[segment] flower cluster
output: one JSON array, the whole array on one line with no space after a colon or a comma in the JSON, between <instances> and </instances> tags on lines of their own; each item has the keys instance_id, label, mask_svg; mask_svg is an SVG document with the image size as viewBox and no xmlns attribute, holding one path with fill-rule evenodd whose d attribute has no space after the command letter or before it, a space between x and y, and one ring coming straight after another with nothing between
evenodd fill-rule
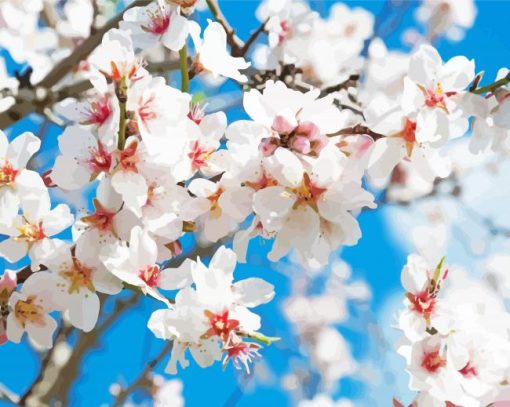
<instances>
[{"instance_id":1,"label":"flower cluster","mask_svg":"<svg viewBox=\"0 0 510 407\"><path fill-rule=\"evenodd\" d=\"M398 352L405 357L410 378L410 388L420 392L416 402L421 406L444 406L446 402L460 406L486 406L496 400L505 387L510 374L509 315L500 301L483 285L472 282L458 269L448 270L441 260L435 268L419 255L411 254L402 272L402 283L406 292L405 309L399 314L398 327L404 334Z\"/></svg>"},{"instance_id":2,"label":"flower cluster","mask_svg":"<svg viewBox=\"0 0 510 407\"><path fill-rule=\"evenodd\" d=\"M0 278L0 342L20 342L24 334L39 348L51 348L60 323L88 332L96 328L103 298L128 290L151 298L161 306L146 323L156 337L174 343L166 372L173 373L188 366L188 351L199 366L207 367L220 360L250 372L262 346L277 340L261 333L262 319L250 309L268 302L275 296L273 285L258 277L234 281L235 263L251 262L250 241L270 242L267 258L275 263L292 254L302 268L311 272L327 265L333 252L356 244L363 235L356 216L387 201L406 201L436 193L438 184L463 172L453 163L452 141L472 132L465 151L507 153L510 130L510 73L502 68L493 84L481 87L474 61L460 55L444 61L432 44L441 35L458 38L459 31L472 25L476 11L471 1L424 1L416 12L426 28L409 54L387 50L371 13L336 3L325 18L300 0L263 0L256 14L263 24L246 43L239 40L214 1L207 1L213 18L202 25L190 16L201 9L198 0L158 0L133 3L117 18L105 2L32 0L4 0L0 5L0 43L16 61L30 65L13 80L0 66L0 117L8 122L25 113L42 113L63 127L57 139L58 151L48 171L35 171L34 156L41 148L41 139L30 133L0 135L0 256L12 265ZM432 265L417 255L411 255L402 273L406 307L397 320L404 335L399 351L405 356L413 390L419 391L418 406L484 406L494 401L510 378L509 315L488 293L457 281L445 290L448 272L442 261ZM345 321L347 299L366 301L370 294L364 285L346 284L348 273L337 265L320 295L308 296L298 289L283 307L327 388L357 369L342 335L333 326ZM207 104L190 84L191 79L209 89L227 81L241 90L244 119L230 122L221 104ZM182 398L171 384L167 396L162 383L155 398ZM334 403L325 395L311 396L303 405ZM81 209L71 203L71 193L87 201ZM61 61L75 68L58 79ZM179 78L155 74L179 69ZM191 240L197 247L195 254L184 253ZM258 41L250 58L251 47L263 31L268 39ZM206 267L196 253L212 258ZM501 269L501 257L490 266Z\"/></svg>"}]
</instances>

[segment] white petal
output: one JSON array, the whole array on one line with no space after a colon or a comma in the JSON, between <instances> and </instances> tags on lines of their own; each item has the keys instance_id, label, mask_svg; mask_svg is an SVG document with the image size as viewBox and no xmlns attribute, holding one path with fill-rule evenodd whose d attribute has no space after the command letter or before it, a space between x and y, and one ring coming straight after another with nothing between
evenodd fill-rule
<instances>
[{"instance_id":1,"label":"white petal","mask_svg":"<svg viewBox=\"0 0 510 407\"><path fill-rule=\"evenodd\" d=\"M260 278L249 278L240 281L234 284L233 289L236 296L236 303L249 307L254 307L268 302L272 300L275 294L273 285Z\"/></svg>"}]
</instances>

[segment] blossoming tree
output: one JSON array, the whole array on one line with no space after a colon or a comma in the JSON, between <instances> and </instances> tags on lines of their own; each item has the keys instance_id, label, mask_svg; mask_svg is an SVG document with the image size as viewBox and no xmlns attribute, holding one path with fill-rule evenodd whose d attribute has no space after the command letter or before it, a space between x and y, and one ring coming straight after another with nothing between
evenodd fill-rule
<instances>
[{"instance_id":1,"label":"blossoming tree","mask_svg":"<svg viewBox=\"0 0 510 407\"><path fill-rule=\"evenodd\" d=\"M173 377L192 363L205 368L217 363L243 371L250 378L268 348L280 343L257 313L257 307L280 295L264 274L242 279L236 272L236 264L253 262L254 246L267 241L267 262L277 263L289 255L296 269L290 294L283 302L284 314L320 376L320 391L310 394L296 392L310 378L297 370L284 377L283 387L295 391L299 406L349 406L350 400L332 400L327 393L337 381L357 371L346 341L334 326L347 320L349 303L366 304L371 291L363 281L351 281L349 267L331 256L343 247L357 245L363 233L356 217L362 212L449 198L451 206L465 204L459 197L469 175L508 157L510 122L510 75L505 67L482 87L483 67L463 55L444 60L433 45L444 36L455 42L473 24L476 10L471 0L426 0L413 5L421 30L404 31L409 53L390 51L383 39L400 21L409 3L389 0L376 18L366 10L336 2L325 16L302 0L262 0L256 12L261 25L244 39L222 12L221 1L175 0L104 1L100 0L3 0L0 4L0 44L16 69L0 69L0 220L0 255L8 266L0 277L0 343L27 341L42 355L41 372L21 395L0 387L1 398L22 405L67 405L69 391L84 356L108 328L143 297L155 304L145 323L163 349L130 384L111 383L115 405L127 405L134 390L144 390L156 406L182 406L181 383ZM402 270L403 307L391 322L403 333L396 347L407 372L413 396L394 394L393 405L486 407L510 398L510 316L502 300L510 295L508 273L510 257L503 252L486 256L487 279L474 278L445 258L448 233L457 227L444 207L411 234L416 246ZM468 209L490 236L509 237L510 231L496 222L497 214ZM28 120L43 121L37 134L16 130ZM59 127L54 147L49 146L48 126ZM309 288L322 276L324 289L318 294ZM243 108L241 120L231 120L229 110ZM164 359L166 377L151 372Z\"/></svg>"}]
</instances>

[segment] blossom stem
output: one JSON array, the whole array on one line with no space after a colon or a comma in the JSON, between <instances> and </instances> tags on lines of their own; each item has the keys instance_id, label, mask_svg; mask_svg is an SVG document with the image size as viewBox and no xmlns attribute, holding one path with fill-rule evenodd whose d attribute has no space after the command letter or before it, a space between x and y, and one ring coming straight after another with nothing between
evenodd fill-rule
<instances>
[{"instance_id":1,"label":"blossom stem","mask_svg":"<svg viewBox=\"0 0 510 407\"><path fill-rule=\"evenodd\" d=\"M493 83L483 87L473 90L473 93L478 94L483 94L488 92L492 92L501 87L506 85L510 83L510 73L503 78L498 80Z\"/></svg>"},{"instance_id":2,"label":"blossom stem","mask_svg":"<svg viewBox=\"0 0 510 407\"><path fill-rule=\"evenodd\" d=\"M181 82L181 89L182 91L187 93L189 91L189 87L190 79L188 69L187 47L185 44L182 49L179 52L180 60Z\"/></svg>"},{"instance_id":3,"label":"blossom stem","mask_svg":"<svg viewBox=\"0 0 510 407\"><path fill-rule=\"evenodd\" d=\"M118 135L118 150L123 150L125 145L126 137L127 111L126 112L127 96L127 84L126 79L127 78L123 77L116 87L116 95L119 101L120 115Z\"/></svg>"}]
</instances>

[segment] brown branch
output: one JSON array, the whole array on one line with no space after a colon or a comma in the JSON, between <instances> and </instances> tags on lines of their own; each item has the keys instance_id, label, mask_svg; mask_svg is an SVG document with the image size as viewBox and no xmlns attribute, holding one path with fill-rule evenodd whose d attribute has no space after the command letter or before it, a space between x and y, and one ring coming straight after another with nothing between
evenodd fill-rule
<instances>
[{"instance_id":1,"label":"brown branch","mask_svg":"<svg viewBox=\"0 0 510 407\"><path fill-rule=\"evenodd\" d=\"M373 138L374 140L375 141L383 137L385 137L383 134L377 133L365 126L360 124L358 124L352 127L345 128L335 133L329 134L328 133L328 137L331 137L339 135L367 135Z\"/></svg>"},{"instance_id":2,"label":"brown branch","mask_svg":"<svg viewBox=\"0 0 510 407\"><path fill-rule=\"evenodd\" d=\"M122 12L112 19L99 30L98 30L74 50L72 54L58 63L38 84L34 86L35 90L27 89L15 96L16 102L10 109L0 115L0 128L4 128L17 121L27 115L36 112L41 114L44 110L53 99L50 89L68 74L81 61L86 58L100 43L104 34L109 30L118 26L118 24L122 19L124 12L133 7L138 6L143 6L148 4L153 0L136 0Z\"/></svg>"},{"instance_id":3,"label":"brown branch","mask_svg":"<svg viewBox=\"0 0 510 407\"><path fill-rule=\"evenodd\" d=\"M49 374L57 379L52 382L48 383L43 380L38 385L36 391L31 391L31 395L26 398L26 405L54 405L56 400L63 406L70 405L69 400L69 392L74 382L80 371L80 365L84 356L90 351L98 346L101 336L121 315L135 306L141 297L139 294L134 294L128 298L116 301L114 308L106 319L91 332L88 333L80 332L77 338L76 343L70 356L66 363L48 363L48 367L51 367L51 372L46 371L41 374L46 377ZM102 302L106 296L100 295Z\"/></svg>"},{"instance_id":4,"label":"brown branch","mask_svg":"<svg viewBox=\"0 0 510 407\"><path fill-rule=\"evenodd\" d=\"M343 82L336 85L330 86L325 88L321 90L321 96L323 96L339 91L343 89L347 89L351 87L356 87L358 83L360 76L359 74L352 74L354 75L350 75L348 79Z\"/></svg>"},{"instance_id":5,"label":"brown branch","mask_svg":"<svg viewBox=\"0 0 510 407\"><path fill-rule=\"evenodd\" d=\"M173 342L166 342L166 343L158 355L158 356L148 363L139 375L135 381L125 388L120 391L116 396L116 399L113 405L114 407L118 407L122 406L131 393L136 389L145 387L148 383L150 386L149 375L151 372L163 359L171 350L173 346Z\"/></svg>"},{"instance_id":6,"label":"brown branch","mask_svg":"<svg viewBox=\"0 0 510 407\"><path fill-rule=\"evenodd\" d=\"M256 31L253 32L243 46L240 51L240 55L238 56L242 56L244 57L248 52L250 48L257 39L259 35L263 32L265 32L265 27L269 19L268 17L259 27Z\"/></svg>"},{"instance_id":7,"label":"brown branch","mask_svg":"<svg viewBox=\"0 0 510 407\"><path fill-rule=\"evenodd\" d=\"M45 88L50 88L64 78L73 68L77 66L79 62L87 58L90 54L100 43L104 34L112 28L116 28L122 19L125 12L133 7L144 6L150 3L152 0L135 0L120 13L103 26L103 27L84 41L81 45L74 50L72 54L60 62L36 85Z\"/></svg>"},{"instance_id":8,"label":"brown branch","mask_svg":"<svg viewBox=\"0 0 510 407\"><path fill-rule=\"evenodd\" d=\"M59 329L53 347L48 351L43 359L40 371L37 377L24 395L19 399L19 405L21 406L25 405L28 399L37 397L50 383L54 383L58 378L54 373L58 369L58 365L56 362L56 353L60 346L66 342L69 336L74 330L71 326L62 324Z\"/></svg>"}]
</instances>

